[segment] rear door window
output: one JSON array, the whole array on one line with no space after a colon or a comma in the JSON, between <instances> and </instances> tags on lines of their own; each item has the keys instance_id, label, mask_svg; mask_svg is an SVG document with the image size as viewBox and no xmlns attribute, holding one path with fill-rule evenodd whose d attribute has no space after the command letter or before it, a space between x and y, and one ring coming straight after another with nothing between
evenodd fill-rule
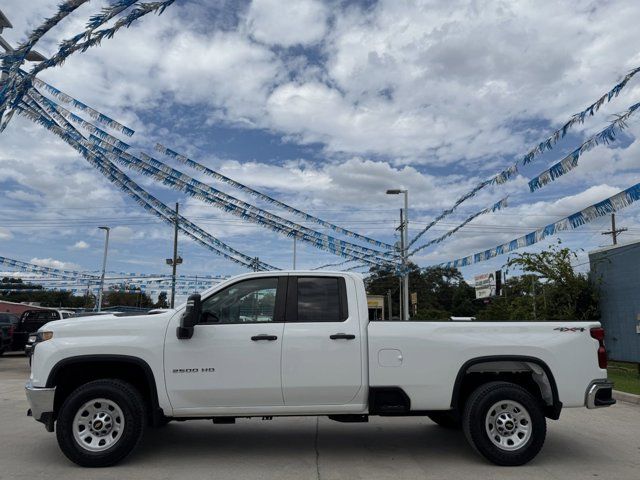
<instances>
[{"instance_id":1,"label":"rear door window","mask_svg":"<svg viewBox=\"0 0 640 480\"><path fill-rule=\"evenodd\" d=\"M287 301L287 321L311 323L312 322L342 322L348 318L346 295L346 288L344 278L338 277L321 277L290 277L289 290Z\"/></svg>"}]
</instances>

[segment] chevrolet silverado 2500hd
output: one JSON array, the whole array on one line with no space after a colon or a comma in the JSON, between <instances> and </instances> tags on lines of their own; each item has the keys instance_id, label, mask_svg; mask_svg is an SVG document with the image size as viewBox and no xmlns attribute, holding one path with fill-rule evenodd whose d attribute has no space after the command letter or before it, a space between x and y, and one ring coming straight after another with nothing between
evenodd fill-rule
<instances>
[{"instance_id":1,"label":"chevrolet silverado 2500hd","mask_svg":"<svg viewBox=\"0 0 640 480\"><path fill-rule=\"evenodd\" d=\"M54 321L39 329L26 391L32 416L56 434L60 448L69 459L83 466L110 466L125 457L139 444L145 428L176 420L208 418L217 423L232 423L236 417L267 417L299 415L325 415L336 421L367 421L370 415L401 416L425 415L444 427L461 427L472 446L489 460L500 465L523 465L540 451L546 436L546 418L558 419L562 408L612 406L612 385L607 379L604 333L599 322L480 322L368 321L366 292L361 276L347 272L257 272L232 278L199 295L193 295L183 307L153 315L130 317L103 316Z\"/></svg>"}]
</instances>

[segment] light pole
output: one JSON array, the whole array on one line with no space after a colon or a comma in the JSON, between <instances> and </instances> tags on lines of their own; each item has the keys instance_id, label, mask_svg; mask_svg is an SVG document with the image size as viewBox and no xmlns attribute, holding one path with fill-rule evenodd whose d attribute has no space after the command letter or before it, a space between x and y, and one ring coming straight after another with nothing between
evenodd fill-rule
<instances>
[{"instance_id":1,"label":"light pole","mask_svg":"<svg viewBox=\"0 0 640 480\"><path fill-rule=\"evenodd\" d=\"M97 311L100 312L102 307L103 294L104 282L106 267L108 248L109 241L110 227L104 226L100 226L99 229L105 230L106 233L105 242L102 271L100 281L100 285L98 295L98 300Z\"/></svg>"},{"instance_id":2,"label":"light pole","mask_svg":"<svg viewBox=\"0 0 640 480\"><path fill-rule=\"evenodd\" d=\"M408 246L409 242L408 235L408 226L409 222L408 211L408 189L390 189L385 192L390 195L404 194L404 206L402 218L401 248L402 262L404 269L402 277L403 294L402 303L402 320L409 320L409 277L407 269L408 265Z\"/></svg>"},{"instance_id":3,"label":"light pole","mask_svg":"<svg viewBox=\"0 0 640 480\"><path fill-rule=\"evenodd\" d=\"M46 57L34 50L32 50L27 53L25 60L30 61L36 62L40 62L46 60ZM0 33L2 33L5 28L13 28L11 23L0 9ZM15 50L5 39L0 36L0 45L4 50L5 52L10 53L14 52ZM7 75L6 72L2 72L1 79L5 79Z\"/></svg>"}]
</instances>

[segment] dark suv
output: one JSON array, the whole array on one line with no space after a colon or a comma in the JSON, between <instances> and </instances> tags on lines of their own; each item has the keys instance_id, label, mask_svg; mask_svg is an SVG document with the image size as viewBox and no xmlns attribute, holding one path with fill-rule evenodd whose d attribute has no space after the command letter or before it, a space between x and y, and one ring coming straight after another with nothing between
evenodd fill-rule
<instances>
[{"instance_id":1,"label":"dark suv","mask_svg":"<svg viewBox=\"0 0 640 480\"><path fill-rule=\"evenodd\" d=\"M9 313L0 313L0 355L6 351L10 351L12 348L12 343L14 331L15 331L19 321L19 316Z\"/></svg>"}]
</instances>

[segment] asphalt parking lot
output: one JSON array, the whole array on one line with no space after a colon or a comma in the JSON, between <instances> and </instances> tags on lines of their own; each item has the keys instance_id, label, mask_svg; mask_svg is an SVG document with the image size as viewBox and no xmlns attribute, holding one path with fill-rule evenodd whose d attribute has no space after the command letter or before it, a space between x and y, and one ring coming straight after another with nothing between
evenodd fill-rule
<instances>
[{"instance_id":1,"label":"asphalt parking lot","mask_svg":"<svg viewBox=\"0 0 640 480\"><path fill-rule=\"evenodd\" d=\"M74 465L59 451L54 434L47 433L42 426L26 416L27 404L22 388L28 375L28 361L24 356L4 355L0 360L0 479L181 479L243 480L248 479L307 479L311 480L348 479L523 479L583 479L591 478L637 480L640 476L640 406L621 403L611 408L592 411L584 409L566 409L558 422L550 421L546 444L536 459L526 466L511 468L493 466L473 452L459 432L443 430L425 418L373 418L367 424L340 424L324 418L287 418L264 421L257 419L240 420L234 425L213 425L210 421L174 422L161 429L148 430L140 448L117 467L90 471Z\"/></svg>"}]
</instances>

